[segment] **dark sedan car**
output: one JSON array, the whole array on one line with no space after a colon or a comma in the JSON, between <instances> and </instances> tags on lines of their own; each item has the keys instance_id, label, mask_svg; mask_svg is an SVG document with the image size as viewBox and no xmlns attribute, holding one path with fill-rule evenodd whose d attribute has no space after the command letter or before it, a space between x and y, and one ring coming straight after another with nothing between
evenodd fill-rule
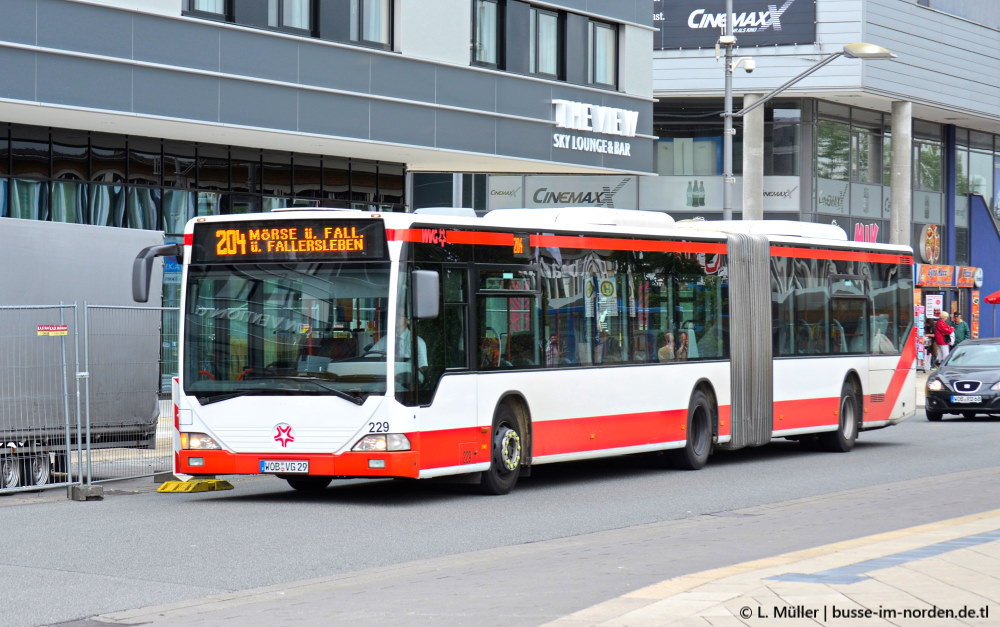
<instances>
[{"instance_id":1,"label":"dark sedan car","mask_svg":"<svg viewBox=\"0 0 1000 627\"><path fill-rule=\"evenodd\" d=\"M968 418L981 414L1000 414L1000 338L966 340L953 349L948 358L927 378L925 412L929 421L940 421L943 414L959 414Z\"/></svg>"}]
</instances>

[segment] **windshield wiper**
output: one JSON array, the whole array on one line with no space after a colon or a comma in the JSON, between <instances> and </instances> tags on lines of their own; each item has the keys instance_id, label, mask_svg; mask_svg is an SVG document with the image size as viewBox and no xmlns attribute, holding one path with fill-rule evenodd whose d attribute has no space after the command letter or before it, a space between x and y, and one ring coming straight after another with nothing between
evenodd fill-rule
<instances>
[{"instance_id":1,"label":"windshield wiper","mask_svg":"<svg viewBox=\"0 0 1000 627\"><path fill-rule=\"evenodd\" d=\"M290 396L317 395L325 393L329 393L358 405L364 404L364 399L325 384L323 379L312 377L288 376L286 377L273 377L277 380L286 380L314 385L317 389L308 390L291 388L249 387L226 392L212 393L199 393L195 394L201 404L206 405L243 396Z\"/></svg>"}]
</instances>

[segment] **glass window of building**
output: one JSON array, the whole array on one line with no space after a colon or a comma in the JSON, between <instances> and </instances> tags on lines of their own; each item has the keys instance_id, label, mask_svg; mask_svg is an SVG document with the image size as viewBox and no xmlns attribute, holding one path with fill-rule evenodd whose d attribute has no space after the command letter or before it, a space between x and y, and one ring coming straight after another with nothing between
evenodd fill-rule
<instances>
[{"instance_id":1,"label":"glass window of building","mask_svg":"<svg viewBox=\"0 0 1000 627\"><path fill-rule=\"evenodd\" d=\"M324 157L323 162L323 197L326 205L344 207L349 206L350 196L350 163L346 158Z\"/></svg>"},{"instance_id":2,"label":"glass window of building","mask_svg":"<svg viewBox=\"0 0 1000 627\"><path fill-rule=\"evenodd\" d=\"M226 13L226 0L187 0L187 10L195 12L211 14L221 17L224 17Z\"/></svg>"},{"instance_id":3,"label":"glass window of building","mask_svg":"<svg viewBox=\"0 0 1000 627\"><path fill-rule=\"evenodd\" d=\"M191 189L197 187L197 164L195 146L185 142L165 141L163 148L163 186L184 189Z\"/></svg>"},{"instance_id":4,"label":"glass window of building","mask_svg":"<svg viewBox=\"0 0 1000 627\"><path fill-rule=\"evenodd\" d=\"M377 46L389 48L391 33L390 29L391 21L391 13L390 0L351 0L350 17L350 40Z\"/></svg>"},{"instance_id":5,"label":"glass window of building","mask_svg":"<svg viewBox=\"0 0 1000 627\"><path fill-rule=\"evenodd\" d=\"M559 31L559 17L557 13L536 8L530 8L529 35L529 71L534 74L538 74L556 78L559 78L559 52L560 48Z\"/></svg>"},{"instance_id":6,"label":"glass window of building","mask_svg":"<svg viewBox=\"0 0 1000 627\"><path fill-rule=\"evenodd\" d=\"M128 182L132 184L153 185L160 185L160 174L162 170L162 162L161 141L157 139L133 137L128 140Z\"/></svg>"},{"instance_id":7,"label":"glass window of building","mask_svg":"<svg viewBox=\"0 0 1000 627\"><path fill-rule=\"evenodd\" d=\"M268 25L277 28L283 28L306 31L311 31L311 25L310 0L268 0Z\"/></svg>"},{"instance_id":8,"label":"glass window of building","mask_svg":"<svg viewBox=\"0 0 1000 627\"><path fill-rule=\"evenodd\" d=\"M593 84L611 87L616 86L617 74L617 30L613 25L601 22L591 21L588 26L588 81Z\"/></svg>"},{"instance_id":9,"label":"glass window of building","mask_svg":"<svg viewBox=\"0 0 1000 627\"><path fill-rule=\"evenodd\" d=\"M799 104L793 101L789 102L779 101L765 104L764 161L764 174L770 176L798 176L800 171L799 165L801 152L800 144L802 111Z\"/></svg>"},{"instance_id":10,"label":"glass window of building","mask_svg":"<svg viewBox=\"0 0 1000 627\"><path fill-rule=\"evenodd\" d=\"M943 171L944 167L943 150L943 139L941 125L922 121L916 119L913 124L913 153L914 189L939 192L943 190Z\"/></svg>"},{"instance_id":11,"label":"glass window of building","mask_svg":"<svg viewBox=\"0 0 1000 627\"><path fill-rule=\"evenodd\" d=\"M499 67L499 50L498 45L499 39L498 0L474 0L473 15L473 62L484 65L495 67Z\"/></svg>"},{"instance_id":12,"label":"glass window of building","mask_svg":"<svg viewBox=\"0 0 1000 627\"><path fill-rule=\"evenodd\" d=\"M233 148L230 153L230 169L231 173L230 188L233 192L259 194L261 190L261 151L257 149L241 148Z\"/></svg>"},{"instance_id":13,"label":"glass window of building","mask_svg":"<svg viewBox=\"0 0 1000 627\"><path fill-rule=\"evenodd\" d=\"M993 195L994 160L993 153L993 135L972 131L970 135L969 174L969 192L982 195L988 204Z\"/></svg>"},{"instance_id":14,"label":"glass window of building","mask_svg":"<svg viewBox=\"0 0 1000 627\"><path fill-rule=\"evenodd\" d=\"M197 157L197 187L202 190L229 191L230 164L228 151L225 146L208 145L198 146Z\"/></svg>"}]
</instances>

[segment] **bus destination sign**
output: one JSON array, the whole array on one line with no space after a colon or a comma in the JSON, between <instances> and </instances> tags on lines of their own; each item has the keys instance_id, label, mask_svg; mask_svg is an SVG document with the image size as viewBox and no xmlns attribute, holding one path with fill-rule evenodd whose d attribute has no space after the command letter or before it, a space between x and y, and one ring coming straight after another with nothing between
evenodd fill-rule
<instances>
[{"instance_id":1,"label":"bus destination sign","mask_svg":"<svg viewBox=\"0 0 1000 627\"><path fill-rule=\"evenodd\" d=\"M196 263L225 263L243 261L278 262L282 261L368 259L382 259L385 255L385 230L382 222L374 220L359 221L303 220L261 220L257 221L209 222L194 224L192 261Z\"/></svg>"}]
</instances>

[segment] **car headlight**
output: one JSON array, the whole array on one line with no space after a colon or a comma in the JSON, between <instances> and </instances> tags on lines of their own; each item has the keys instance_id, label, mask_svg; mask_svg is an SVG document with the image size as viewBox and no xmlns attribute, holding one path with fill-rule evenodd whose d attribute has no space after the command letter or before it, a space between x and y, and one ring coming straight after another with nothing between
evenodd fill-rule
<instances>
[{"instance_id":1,"label":"car headlight","mask_svg":"<svg viewBox=\"0 0 1000 627\"><path fill-rule=\"evenodd\" d=\"M218 450L223 447L210 436L204 433L192 432L182 432L180 435L182 449L195 450Z\"/></svg>"},{"instance_id":2,"label":"car headlight","mask_svg":"<svg viewBox=\"0 0 1000 627\"><path fill-rule=\"evenodd\" d=\"M402 434L368 434L359 441L352 449L353 451L368 452L403 451L410 450L411 447L408 438Z\"/></svg>"},{"instance_id":3,"label":"car headlight","mask_svg":"<svg viewBox=\"0 0 1000 627\"><path fill-rule=\"evenodd\" d=\"M990 390L995 391L1000 391L1000 381L992 386L991 386Z\"/></svg>"},{"instance_id":4,"label":"car headlight","mask_svg":"<svg viewBox=\"0 0 1000 627\"><path fill-rule=\"evenodd\" d=\"M927 385L927 391L941 391L945 389L943 384L941 380L936 378L928 380Z\"/></svg>"}]
</instances>

